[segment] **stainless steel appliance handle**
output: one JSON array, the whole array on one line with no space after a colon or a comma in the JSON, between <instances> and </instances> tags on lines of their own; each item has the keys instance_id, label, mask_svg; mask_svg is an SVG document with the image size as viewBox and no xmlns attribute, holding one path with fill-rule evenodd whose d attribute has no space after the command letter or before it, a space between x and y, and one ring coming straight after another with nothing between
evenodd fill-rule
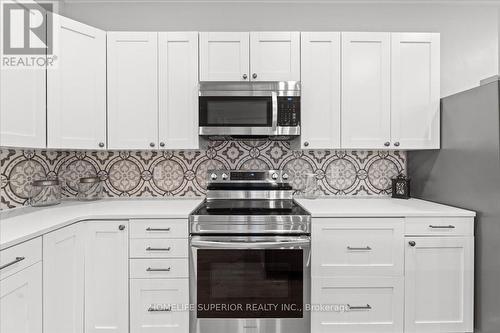
<instances>
[{"instance_id":1,"label":"stainless steel appliance handle","mask_svg":"<svg viewBox=\"0 0 500 333\"><path fill-rule=\"evenodd\" d=\"M243 241L235 241L213 240L204 240L200 237L193 237L191 241L191 246L197 248L224 248L229 249L234 248L243 249L281 248L296 247L301 246L306 247L310 247L310 238L308 237L297 238L279 239L274 240L264 239L261 241L253 241L249 242Z\"/></svg>"},{"instance_id":2,"label":"stainless steel appliance handle","mask_svg":"<svg viewBox=\"0 0 500 333\"><path fill-rule=\"evenodd\" d=\"M277 131L278 119L278 109L277 94L274 90L272 93L272 130L273 132Z\"/></svg>"}]
</instances>

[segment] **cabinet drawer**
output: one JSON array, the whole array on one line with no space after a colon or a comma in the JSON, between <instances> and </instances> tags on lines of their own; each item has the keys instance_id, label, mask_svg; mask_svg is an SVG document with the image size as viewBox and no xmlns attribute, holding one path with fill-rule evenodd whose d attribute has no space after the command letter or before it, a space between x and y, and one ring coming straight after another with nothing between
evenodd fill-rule
<instances>
[{"instance_id":1,"label":"cabinet drawer","mask_svg":"<svg viewBox=\"0 0 500 333\"><path fill-rule=\"evenodd\" d=\"M188 223L187 219L136 219L130 221L130 238L188 238Z\"/></svg>"},{"instance_id":2,"label":"cabinet drawer","mask_svg":"<svg viewBox=\"0 0 500 333\"><path fill-rule=\"evenodd\" d=\"M312 305L323 308L311 308L312 332L316 333L331 332L362 332L366 333L370 332L403 332L403 284L402 277L393 278L389 277L377 277L373 278L312 278Z\"/></svg>"},{"instance_id":3,"label":"cabinet drawer","mask_svg":"<svg viewBox=\"0 0 500 333\"><path fill-rule=\"evenodd\" d=\"M130 239L130 258L170 258L174 257L183 258L188 258L188 239L162 239L157 238L153 239Z\"/></svg>"},{"instance_id":4,"label":"cabinet drawer","mask_svg":"<svg viewBox=\"0 0 500 333\"><path fill-rule=\"evenodd\" d=\"M406 218L405 227L405 235L412 236L424 235L425 236L432 235L447 236L472 236L474 232L474 218L443 217L410 217Z\"/></svg>"},{"instance_id":5,"label":"cabinet drawer","mask_svg":"<svg viewBox=\"0 0 500 333\"><path fill-rule=\"evenodd\" d=\"M41 237L39 237L1 251L0 252L0 267L4 266L4 268L0 269L0 279L2 279L13 274L42 260L42 241Z\"/></svg>"},{"instance_id":6,"label":"cabinet drawer","mask_svg":"<svg viewBox=\"0 0 500 333\"><path fill-rule=\"evenodd\" d=\"M133 278L189 278L188 269L188 259L146 259L130 259L130 277Z\"/></svg>"},{"instance_id":7,"label":"cabinet drawer","mask_svg":"<svg viewBox=\"0 0 500 333\"><path fill-rule=\"evenodd\" d=\"M152 279L136 279L130 281L130 333L170 333L188 332L189 328L189 309L184 308L189 304L189 284L187 279L172 280Z\"/></svg>"},{"instance_id":8,"label":"cabinet drawer","mask_svg":"<svg viewBox=\"0 0 500 333\"><path fill-rule=\"evenodd\" d=\"M312 275L319 277L358 276L401 276L403 271L403 255L404 251L403 234L403 221L399 219L368 218L368 219L347 218L343 219L317 219L312 222Z\"/></svg>"}]
</instances>

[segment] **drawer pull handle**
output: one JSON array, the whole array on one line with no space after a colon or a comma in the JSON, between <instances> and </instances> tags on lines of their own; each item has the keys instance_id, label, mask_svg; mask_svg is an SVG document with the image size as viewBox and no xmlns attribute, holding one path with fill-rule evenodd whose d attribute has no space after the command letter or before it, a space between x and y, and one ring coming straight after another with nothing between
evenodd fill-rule
<instances>
[{"instance_id":1,"label":"drawer pull handle","mask_svg":"<svg viewBox=\"0 0 500 333\"><path fill-rule=\"evenodd\" d=\"M166 308L156 307L154 305L150 305L149 309L148 307L148 312L171 312L172 310L172 308L170 307Z\"/></svg>"},{"instance_id":2,"label":"drawer pull handle","mask_svg":"<svg viewBox=\"0 0 500 333\"><path fill-rule=\"evenodd\" d=\"M348 304L347 305L350 310L370 310L373 308L368 304L367 304L364 306L352 306Z\"/></svg>"},{"instance_id":3,"label":"drawer pull handle","mask_svg":"<svg viewBox=\"0 0 500 333\"><path fill-rule=\"evenodd\" d=\"M146 231L167 231L167 232L171 230L171 228L153 228L150 227L146 228Z\"/></svg>"},{"instance_id":4,"label":"drawer pull handle","mask_svg":"<svg viewBox=\"0 0 500 333\"><path fill-rule=\"evenodd\" d=\"M349 250L356 251L369 251L373 249L369 246L363 247L355 247L347 246L348 251Z\"/></svg>"},{"instance_id":5,"label":"drawer pull handle","mask_svg":"<svg viewBox=\"0 0 500 333\"><path fill-rule=\"evenodd\" d=\"M1 266L0 265L0 270L1 270L8 267L13 265L19 262L24 260L26 258L24 257L16 257L13 261Z\"/></svg>"},{"instance_id":6,"label":"drawer pull handle","mask_svg":"<svg viewBox=\"0 0 500 333\"><path fill-rule=\"evenodd\" d=\"M453 225L429 225L429 228L436 229L453 229L456 227Z\"/></svg>"},{"instance_id":7,"label":"drawer pull handle","mask_svg":"<svg viewBox=\"0 0 500 333\"><path fill-rule=\"evenodd\" d=\"M151 272L167 272L171 271L171 267L165 268L154 268L148 267L146 271Z\"/></svg>"},{"instance_id":8,"label":"drawer pull handle","mask_svg":"<svg viewBox=\"0 0 500 333\"><path fill-rule=\"evenodd\" d=\"M147 246L146 251L170 251L171 249L171 247L163 248L156 248L148 247Z\"/></svg>"}]
</instances>

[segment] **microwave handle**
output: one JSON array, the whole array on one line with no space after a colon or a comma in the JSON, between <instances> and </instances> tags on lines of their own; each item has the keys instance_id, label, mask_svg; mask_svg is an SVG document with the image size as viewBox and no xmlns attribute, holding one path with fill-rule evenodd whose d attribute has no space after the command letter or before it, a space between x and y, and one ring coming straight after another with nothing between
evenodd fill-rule
<instances>
[{"instance_id":1,"label":"microwave handle","mask_svg":"<svg viewBox=\"0 0 500 333\"><path fill-rule=\"evenodd\" d=\"M305 248L310 247L310 239L305 239L285 241L274 242L270 241L256 242L229 242L209 240L201 240L194 238L191 241L191 246L197 248L201 248L234 249L257 249L280 248L296 247L300 246Z\"/></svg>"},{"instance_id":2,"label":"microwave handle","mask_svg":"<svg viewBox=\"0 0 500 333\"><path fill-rule=\"evenodd\" d=\"M278 99L277 92L275 91L273 91L271 96L272 100L272 131L275 133L277 133L278 120Z\"/></svg>"}]
</instances>

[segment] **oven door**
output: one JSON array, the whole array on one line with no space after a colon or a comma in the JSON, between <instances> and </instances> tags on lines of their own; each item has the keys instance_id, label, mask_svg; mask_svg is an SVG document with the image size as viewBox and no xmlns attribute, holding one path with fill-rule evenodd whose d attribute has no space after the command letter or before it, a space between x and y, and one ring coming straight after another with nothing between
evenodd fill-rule
<instances>
[{"instance_id":1,"label":"oven door","mask_svg":"<svg viewBox=\"0 0 500 333\"><path fill-rule=\"evenodd\" d=\"M258 333L303 333L309 331L310 317L304 306L310 302L310 237L306 236L289 237L275 236L193 236L191 240L190 273L190 290L191 304L196 305L191 314L191 333L241 332Z\"/></svg>"},{"instance_id":2,"label":"oven door","mask_svg":"<svg viewBox=\"0 0 500 333\"><path fill-rule=\"evenodd\" d=\"M276 135L277 131L278 104L277 99L277 93L273 91L204 91L200 92L199 103L199 134L202 135L252 136L259 135L265 136Z\"/></svg>"}]
</instances>

